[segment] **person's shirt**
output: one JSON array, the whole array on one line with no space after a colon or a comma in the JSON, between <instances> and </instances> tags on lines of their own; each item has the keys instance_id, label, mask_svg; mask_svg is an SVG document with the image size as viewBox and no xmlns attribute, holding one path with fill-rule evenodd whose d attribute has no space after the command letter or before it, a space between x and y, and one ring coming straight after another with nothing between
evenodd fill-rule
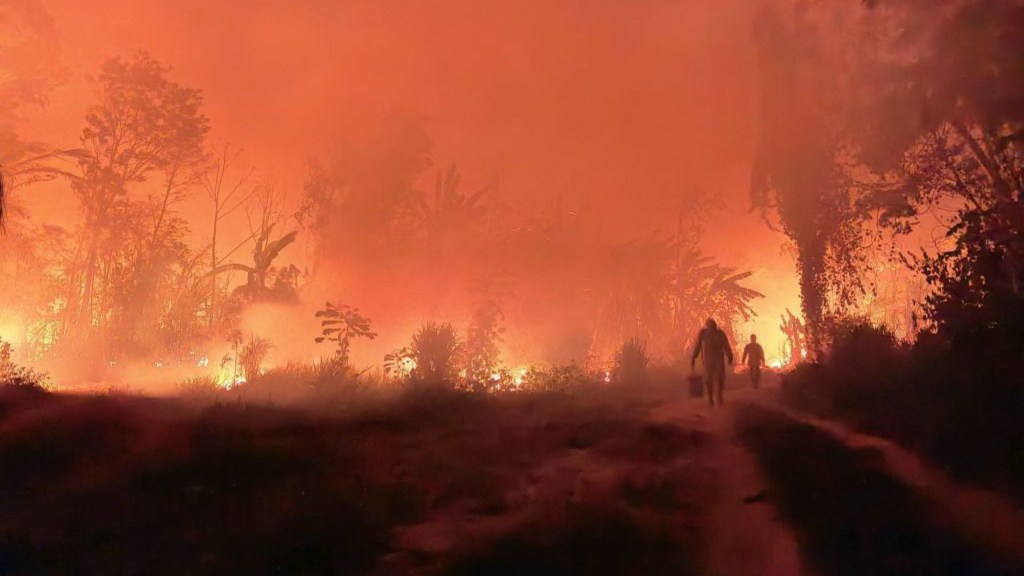
<instances>
[{"instance_id":1,"label":"person's shirt","mask_svg":"<svg viewBox=\"0 0 1024 576\"><path fill-rule=\"evenodd\" d=\"M764 352L762 347L759 343L753 342L746 345L743 356L747 365L761 365L764 361Z\"/></svg>"},{"instance_id":2,"label":"person's shirt","mask_svg":"<svg viewBox=\"0 0 1024 576\"><path fill-rule=\"evenodd\" d=\"M730 363L733 362L733 354L726 335L721 329L714 329L704 328L700 331L691 359L695 361L697 357L703 355L704 365L711 365L723 362L723 356L728 359Z\"/></svg>"}]
</instances>

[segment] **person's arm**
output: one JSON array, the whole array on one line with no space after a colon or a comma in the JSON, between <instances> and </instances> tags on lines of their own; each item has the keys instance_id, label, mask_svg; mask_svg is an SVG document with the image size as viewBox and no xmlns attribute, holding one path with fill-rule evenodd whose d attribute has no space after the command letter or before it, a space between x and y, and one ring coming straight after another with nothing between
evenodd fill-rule
<instances>
[{"instance_id":1,"label":"person's arm","mask_svg":"<svg viewBox=\"0 0 1024 576\"><path fill-rule=\"evenodd\" d=\"M741 364L746 364L750 350L750 345L746 345L744 349L742 355Z\"/></svg>"},{"instance_id":2,"label":"person's arm","mask_svg":"<svg viewBox=\"0 0 1024 576\"><path fill-rule=\"evenodd\" d=\"M693 369L695 362L697 358L700 354L702 350L703 334L702 330L698 335L697 339L691 358L691 369Z\"/></svg>"},{"instance_id":3,"label":"person's arm","mask_svg":"<svg viewBox=\"0 0 1024 576\"><path fill-rule=\"evenodd\" d=\"M734 363L734 358L732 349L727 336L722 330L721 333L721 337L723 341L725 353L727 358L730 365Z\"/></svg>"}]
</instances>

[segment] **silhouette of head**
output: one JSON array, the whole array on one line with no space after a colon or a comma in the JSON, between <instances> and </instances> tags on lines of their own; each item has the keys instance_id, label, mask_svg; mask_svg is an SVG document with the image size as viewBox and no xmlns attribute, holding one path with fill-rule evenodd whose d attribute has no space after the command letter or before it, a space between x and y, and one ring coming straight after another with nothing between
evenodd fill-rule
<instances>
[{"instance_id":1,"label":"silhouette of head","mask_svg":"<svg viewBox=\"0 0 1024 576\"><path fill-rule=\"evenodd\" d=\"M750 336L750 340L752 343L756 343L757 339L756 335L751 334L753 335Z\"/></svg>"},{"instance_id":2,"label":"silhouette of head","mask_svg":"<svg viewBox=\"0 0 1024 576\"><path fill-rule=\"evenodd\" d=\"M717 329L717 325L715 321L713 319L709 318L708 318L706 322L705 327L709 329Z\"/></svg>"}]
</instances>

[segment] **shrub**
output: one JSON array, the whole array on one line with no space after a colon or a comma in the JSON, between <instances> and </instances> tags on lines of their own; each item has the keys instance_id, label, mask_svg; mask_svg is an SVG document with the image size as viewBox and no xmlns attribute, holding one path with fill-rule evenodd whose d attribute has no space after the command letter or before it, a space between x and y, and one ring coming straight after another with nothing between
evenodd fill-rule
<instances>
[{"instance_id":1,"label":"shrub","mask_svg":"<svg viewBox=\"0 0 1024 576\"><path fill-rule=\"evenodd\" d=\"M624 343L616 355L614 373L614 379L618 382L642 383L647 381L647 371L650 361L647 351L646 343L636 338L632 338Z\"/></svg>"},{"instance_id":2,"label":"shrub","mask_svg":"<svg viewBox=\"0 0 1024 576\"><path fill-rule=\"evenodd\" d=\"M875 325L863 320L840 322L833 330L831 337L832 345L828 355L828 362L831 367L842 372L861 373L868 372L873 375L882 372L903 360L904 347L899 344L893 332L886 327Z\"/></svg>"},{"instance_id":3,"label":"shrub","mask_svg":"<svg viewBox=\"0 0 1024 576\"><path fill-rule=\"evenodd\" d=\"M206 376L194 376L186 379L178 384L177 389L178 393L183 396L204 398L217 395L222 390L214 376L204 375Z\"/></svg>"},{"instance_id":4,"label":"shrub","mask_svg":"<svg viewBox=\"0 0 1024 576\"><path fill-rule=\"evenodd\" d=\"M346 358L338 355L331 357L322 357L315 361L310 367L313 384L320 384L330 382L337 382L349 379L353 374Z\"/></svg>"},{"instance_id":5,"label":"shrub","mask_svg":"<svg viewBox=\"0 0 1024 576\"><path fill-rule=\"evenodd\" d=\"M299 403L312 401L318 403L348 395L360 387L362 383L358 374L338 355L323 357L311 363L291 362L268 370L257 379L248 381L231 390L243 398L260 399L270 402Z\"/></svg>"},{"instance_id":6,"label":"shrub","mask_svg":"<svg viewBox=\"0 0 1024 576\"><path fill-rule=\"evenodd\" d=\"M50 385L48 375L26 367L16 365L11 358L13 350L10 343L0 340L0 384L4 385L23 386L38 388L46 388Z\"/></svg>"},{"instance_id":7,"label":"shrub","mask_svg":"<svg viewBox=\"0 0 1024 576\"><path fill-rule=\"evenodd\" d=\"M409 377L415 365L415 360L412 352L408 346L395 350L385 355L384 360L384 372L386 376L398 379L404 379Z\"/></svg>"},{"instance_id":8,"label":"shrub","mask_svg":"<svg viewBox=\"0 0 1024 576\"><path fill-rule=\"evenodd\" d=\"M525 376L519 389L529 392L569 392L585 386L598 384L599 380L586 372L576 364L557 366L546 369L530 369Z\"/></svg>"},{"instance_id":9,"label":"shrub","mask_svg":"<svg viewBox=\"0 0 1024 576\"><path fill-rule=\"evenodd\" d=\"M912 347L898 342L888 330L861 322L846 322L835 329L831 350L821 364L802 364L782 378L783 397L789 404L822 416L842 418L859 429L895 440L959 477L1014 493L1024 503L1024 478L1014 472L1024 464L1024 451L1019 450L1024 431L1019 415L1024 403L1024 374L1017 350L1011 350L1006 341L993 342L976 330L971 336L922 333Z\"/></svg>"},{"instance_id":10,"label":"shrub","mask_svg":"<svg viewBox=\"0 0 1024 576\"><path fill-rule=\"evenodd\" d=\"M798 407L826 416L849 416L874 410L878 406L894 406L912 393L907 382L908 347L898 342L891 330L860 319L842 321L833 327L830 335L831 347L821 364L801 364L784 377L782 383L784 398Z\"/></svg>"},{"instance_id":11,"label":"shrub","mask_svg":"<svg viewBox=\"0 0 1024 576\"><path fill-rule=\"evenodd\" d=\"M817 363L801 363L787 373L782 376L780 387L784 400L795 407L819 415L828 416L833 414L834 388L831 383L825 366Z\"/></svg>"},{"instance_id":12,"label":"shrub","mask_svg":"<svg viewBox=\"0 0 1024 576\"><path fill-rule=\"evenodd\" d=\"M457 372L458 358L462 346L455 328L451 323L431 323L424 324L413 336L410 351L415 364L411 374L413 380L424 383L439 384L452 382Z\"/></svg>"},{"instance_id":13,"label":"shrub","mask_svg":"<svg viewBox=\"0 0 1024 576\"><path fill-rule=\"evenodd\" d=\"M246 380L252 380L260 376L263 364L270 351L273 347L269 340L255 335L240 349L238 356L239 365Z\"/></svg>"}]
</instances>

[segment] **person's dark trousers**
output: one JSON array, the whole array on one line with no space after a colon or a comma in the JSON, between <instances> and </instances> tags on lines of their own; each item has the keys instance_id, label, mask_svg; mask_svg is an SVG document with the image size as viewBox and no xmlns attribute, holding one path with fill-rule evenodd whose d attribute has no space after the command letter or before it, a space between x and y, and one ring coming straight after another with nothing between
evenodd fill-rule
<instances>
[{"instance_id":1,"label":"person's dark trousers","mask_svg":"<svg viewBox=\"0 0 1024 576\"><path fill-rule=\"evenodd\" d=\"M705 382L708 396L709 404L713 406L716 396L719 404L724 402L723 394L725 378L725 372L724 367L717 369L713 369L707 370L705 377Z\"/></svg>"}]
</instances>

